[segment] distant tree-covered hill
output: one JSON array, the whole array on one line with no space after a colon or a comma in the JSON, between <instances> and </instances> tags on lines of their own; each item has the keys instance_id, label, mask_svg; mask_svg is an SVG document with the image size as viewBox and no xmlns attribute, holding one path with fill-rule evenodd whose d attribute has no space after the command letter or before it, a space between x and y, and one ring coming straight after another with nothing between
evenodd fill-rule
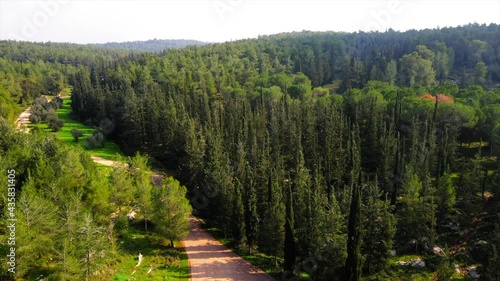
<instances>
[{"instance_id":1,"label":"distant tree-covered hill","mask_svg":"<svg viewBox=\"0 0 500 281\"><path fill-rule=\"evenodd\" d=\"M115 210L144 192L126 194L129 176L122 174L112 176L115 186L102 185L89 167L69 160L83 158L56 149L43 139L14 139L2 117L13 123L20 106L27 106L40 95L71 92L72 117L102 130L105 138L115 140L126 154L144 153L172 171L187 188L191 203L201 217L217 228L242 251L253 254L255 250L277 258L269 266L283 276L308 274L311 281L360 280L449 280L455 271L452 261L461 267L476 265L482 280L500 280L500 104L500 24L468 24L463 26L421 30L374 32L292 32L230 42L165 49L159 53L73 44L0 41L0 170L14 169L16 173L16 197L35 206L29 212L43 206L38 225L19 218L15 229L34 229L18 233L16 258L20 268L15 277L30 279L38 269L50 271L50 277L66 274L65 279L83 280L85 275L65 269L68 259L78 266L82 255L78 250L87 242L108 237L105 233L80 240L72 222L80 217L63 218L65 224L72 223L64 232L43 219L62 206L68 210L77 209L58 197L61 193L74 204L67 191L81 191L91 211L103 217L100 227L110 225L109 214L102 206ZM412 268L397 264L416 256L425 261L425 268ZM0 240L8 234L6 210L0 218ZM92 267L86 271L100 280L110 280L97 274L106 271ZM56 234L40 240L47 229L57 229ZM51 212L46 201L62 200ZM42 106L33 106L32 110L51 112ZM114 264L110 254L104 262L94 264ZM10 246L2 245L0 251L7 254ZM7 183L5 171L0 177L0 182Z\"/></svg>"},{"instance_id":2,"label":"distant tree-covered hill","mask_svg":"<svg viewBox=\"0 0 500 281\"><path fill-rule=\"evenodd\" d=\"M90 45L107 47L111 48L124 49L138 51L156 52L160 52L166 49L173 48L182 48L188 46L199 45L203 45L207 43L195 40L189 40L181 39L177 40L151 39L153 40L141 41L117 42L111 42L100 44L90 44Z\"/></svg>"}]
</instances>

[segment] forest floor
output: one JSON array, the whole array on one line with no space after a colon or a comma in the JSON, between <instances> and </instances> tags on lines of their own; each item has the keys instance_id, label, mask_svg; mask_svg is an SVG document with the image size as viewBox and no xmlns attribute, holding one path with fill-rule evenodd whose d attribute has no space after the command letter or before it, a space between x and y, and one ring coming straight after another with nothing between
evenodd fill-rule
<instances>
[{"instance_id":1,"label":"forest floor","mask_svg":"<svg viewBox=\"0 0 500 281\"><path fill-rule=\"evenodd\" d=\"M169 247L169 241L152 231L144 231L142 221L134 221L128 228L116 241L120 250L117 259L117 263L115 267L117 273L113 275L111 280L116 281L137 280L135 281L146 280L169 280L173 281L184 280L189 280L190 276L187 256L180 242L176 242L174 247ZM143 256L142 260L139 264L138 257L139 252Z\"/></svg>"},{"instance_id":2,"label":"forest floor","mask_svg":"<svg viewBox=\"0 0 500 281\"><path fill-rule=\"evenodd\" d=\"M194 217L190 217L190 233L182 242L188 257L191 269L191 280L221 280L256 281L271 281L276 280L260 269L254 266L233 252L217 240L201 227L201 221Z\"/></svg>"}]
</instances>

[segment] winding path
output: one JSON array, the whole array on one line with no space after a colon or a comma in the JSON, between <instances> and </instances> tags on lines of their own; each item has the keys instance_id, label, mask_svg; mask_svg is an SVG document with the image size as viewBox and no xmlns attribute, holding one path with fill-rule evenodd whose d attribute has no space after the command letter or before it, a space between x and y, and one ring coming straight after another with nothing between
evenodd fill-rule
<instances>
[{"instance_id":1,"label":"winding path","mask_svg":"<svg viewBox=\"0 0 500 281\"><path fill-rule=\"evenodd\" d=\"M190 219L190 233L182 242L189 260L191 271L191 281L213 280L256 281L274 281L276 280L260 269L252 265L233 252L223 245L207 232L201 228L201 222L196 218L192 216Z\"/></svg>"},{"instance_id":2,"label":"winding path","mask_svg":"<svg viewBox=\"0 0 500 281\"><path fill-rule=\"evenodd\" d=\"M119 163L119 162L103 158L97 156L91 155L91 159L96 163L107 166L119 166L124 164Z\"/></svg>"},{"instance_id":3,"label":"winding path","mask_svg":"<svg viewBox=\"0 0 500 281\"><path fill-rule=\"evenodd\" d=\"M19 131L26 132L30 131L27 129L27 125L31 123L29 119L31 115L31 107L30 107L25 110L25 111L21 113L16 121L16 129Z\"/></svg>"}]
</instances>

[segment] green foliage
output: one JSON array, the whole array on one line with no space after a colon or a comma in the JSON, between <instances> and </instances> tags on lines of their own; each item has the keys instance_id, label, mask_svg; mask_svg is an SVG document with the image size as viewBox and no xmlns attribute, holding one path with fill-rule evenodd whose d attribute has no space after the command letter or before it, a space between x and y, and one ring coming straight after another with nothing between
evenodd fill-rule
<instances>
[{"instance_id":1,"label":"green foliage","mask_svg":"<svg viewBox=\"0 0 500 281\"><path fill-rule=\"evenodd\" d=\"M499 90L489 90L500 81L497 46L498 25L470 24L462 27L420 31L372 33L299 32L166 51L159 55L68 44L12 42L0 41L0 114L12 121L21 106L32 104L33 121L63 120L65 125L57 135L72 146L85 145L75 141L70 128L81 130L84 138L91 136L91 146L103 155L115 157L108 147L113 139L129 156L139 151L174 172L187 187L187 193L198 213L222 230L229 240L249 251L256 250L283 258L286 270L297 275L305 272L314 280L335 280L343 270L352 279L381 276L386 279L409 278L414 273L423 278L432 276L428 270L402 269L393 264L387 267L388 250L424 252L435 244L472 245L469 240L483 240L494 245L495 237L491 231L495 222L488 214L498 213L490 202L497 196L493 161L498 155ZM61 143L41 134L47 125L38 125L33 135L16 138L6 123L0 127L6 134L0 137L2 164L17 167L22 184L30 177L42 197L64 213L65 229L58 234L57 254L51 253L57 280L62 272L69 278L81 280L86 274L77 267L82 254L73 238L79 222L85 222L85 214L91 213L94 221L86 228L102 231L109 221L109 213L128 211L133 204L139 204L145 224L153 214L147 205L152 201L149 175L144 161L131 164L136 168L119 167L111 173L110 182L91 165L85 154L60 149ZM435 223L454 219L471 232L461 238L453 231ZM49 102L39 95L71 89L71 117L69 100ZM495 258L492 254L481 261L493 275ZM472 156L479 147L483 148L474 160ZM113 249L115 240L109 239Z\"/></svg>"},{"instance_id":2,"label":"green foliage","mask_svg":"<svg viewBox=\"0 0 500 281\"><path fill-rule=\"evenodd\" d=\"M385 72L385 81L387 81L391 86L395 83L397 75L397 65L396 61L392 60L387 64Z\"/></svg>"},{"instance_id":3,"label":"green foliage","mask_svg":"<svg viewBox=\"0 0 500 281\"><path fill-rule=\"evenodd\" d=\"M84 268L84 275L86 279L90 279L95 272L101 270L108 255L110 254L109 247L110 246L106 237L106 228L95 225L90 215L87 214L83 216L83 220L80 225L77 234L79 238L76 243L79 250L79 260L83 261L82 264Z\"/></svg>"},{"instance_id":4,"label":"green foliage","mask_svg":"<svg viewBox=\"0 0 500 281\"><path fill-rule=\"evenodd\" d=\"M479 85L483 85L486 81L487 67L485 63L483 62L478 62L475 67L474 70L473 78L472 82Z\"/></svg>"},{"instance_id":5,"label":"green foliage","mask_svg":"<svg viewBox=\"0 0 500 281\"><path fill-rule=\"evenodd\" d=\"M437 280L441 281L445 281L450 280L455 271L453 266L452 265L448 256L447 255L441 256L443 255L438 255L434 255L428 256L424 259L426 266L427 267L436 272L437 276Z\"/></svg>"},{"instance_id":6,"label":"green foliage","mask_svg":"<svg viewBox=\"0 0 500 281\"><path fill-rule=\"evenodd\" d=\"M164 238L159 234L151 232L144 232L142 224L132 224L128 229L117 241L122 250L118 255L116 261L117 262L113 272L107 280L122 281L128 280L134 278L138 280L190 280L190 271L187 256L180 243L176 243L175 248L167 247L164 242ZM138 263L138 255L140 252L143 256L143 260L140 265L136 267ZM152 272L148 273L151 268Z\"/></svg>"},{"instance_id":7,"label":"green foliage","mask_svg":"<svg viewBox=\"0 0 500 281\"><path fill-rule=\"evenodd\" d=\"M403 85L412 87L417 86L429 86L435 83L435 71L432 66L432 61L434 56L432 52L428 50L425 46L421 46L417 46L417 51L410 54L405 55L400 59L401 69L401 80Z\"/></svg>"},{"instance_id":8,"label":"green foliage","mask_svg":"<svg viewBox=\"0 0 500 281\"><path fill-rule=\"evenodd\" d=\"M64 124L65 123L61 120L56 118L50 118L47 120L48 124L49 128L50 128L55 132L57 132L61 130Z\"/></svg>"},{"instance_id":9,"label":"green foliage","mask_svg":"<svg viewBox=\"0 0 500 281\"><path fill-rule=\"evenodd\" d=\"M90 136L92 136L96 129L91 127L87 126L71 117L71 99L63 99L61 107L57 110L57 114L59 119L64 121L65 126L58 132L58 138L68 145L75 147L79 147L87 149L87 142L75 142L73 136L71 132L73 128L82 132L83 134L83 138ZM103 147L96 147L92 149L92 155L98 156L103 158L112 160L116 160L119 155L123 156L124 154L120 149L117 144L111 141L107 141L103 143Z\"/></svg>"},{"instance_id":10,"label":"green foliage","mask_svg":"<svg viewBox=\"0 0 500 281\"><path fill-rule=\"evenodd\" d=\"M11 123L7 120L2 117L0 117L0 147L1 151L0 155L3 155L6 150L10 147L14 140L14 129Z\"/></svg>"},{"instance_id":11,"label":"green foliage","mask_svg":"<svg viewBox=\"0 0 500 281\"><path fill-rule=\"evenodd\" d=\"M104 135L102 132L95 130L92 136L87 137L86 142L87 140L87 148L91 150L95 148L100 148L104 147L105 139Z\"/></svg>"},{"instance_id":12,"label":"green foliage","mask_svg":"<svg viewBox=\"0 0 500 281\"><path fill-rule=\"evenodd\" d=\"M500 236L498 232L498 223L492 235L490 250L487 254L488 258L487 262L485 264L485 279L490 280L494 280L500 278L500 256L499 252L500 246Z\"/></svg>"},{"instance_id":13,"label":"green foliage","mask_svg":"<svg viewBox=\"0 0 500 281\"><path fill-rule=\"evenodd\" d=\"M18 261L23 263L18 269L16 274L17 278L27 278L39 270L48 270L50 275L72 280L84 278L90 274L94 274L102 262L95 260L99 256L98 252L107 249L107 236L105 232L94 233L87 241L93 241L94 245L87 243L84 249L83 240L74 239L83 226L88 234L101 227L89 222L83 225L85 209L90 210L94 205L90 199L94 194L88 190L85 201L82 197L83 190L92 185L93 180L97 177L94 169L85 162L85 158L80 150L75 150L62 146L52 136L41 133L35 134L18 134L14 136L16 140L10 143L5 152L9 160L9 169L16 169L17 200L16 217L18 221L17 241ZM87 255L87 272L82 271L76 264ZM89 253L96 254L92 260L88 259ZM96 243L104 240L104 244ZM9 223L4 219L2 223ZM50 264L51 268L46 266Z\"/></svg>"},{"instance_id":14,"label":"green foliage","mask_svg":"<svg viewBox=\"0 0 500 281\"><path fill-rule=\"evenodd\" d=\"M125 167L119 166L114 168L110 176L111 186L110 195L110 199L114 206L120 210L124 207L130 205L134 197L134 190L133 179Z\"/></svg>"},{"instance_id":15,"label":"green foliage","mask_svg":"<svg viewBox=\"0 0 500 281\"><path fill-rule=\"evenodd\" d=\"M16 222L16 279L30 279L39 277L41 272L44 278L62 280L110 280L114 266L125 253L116 244L117 235L125 235L129 229L125 226L117 225L110 220L110 214L116 210L110 207L110 201L118 201L115 191L122 190L128 181L130 185L130 201L133 195L132 188L138 174L131 175L135 170L116 167L109 182L106 173L102 172L82 150L62 145L53 135L40 132L29 134L14 134L10 125L1 123L0 168L4 170L11 169L16 171L16 206L15 210ZM4 196L0 237L6 239L5 227L9 224L8 219L7 197ZM170 270L158 269L154 275L171 276ZM1 279L11 279L3 262ZM147 164L134 158L132 162L134 167ZM186 202L185 189L177 195L184 197L176 202ZM191 210L188 204L183 210L189 215ZM184 261L182 273L188 275L185 270L188 265ZM0 249L3 253L8 249L6 243ZM7 182L7 177L2 173L1 179ZM151 260L162 264L166 262ZM111 189L111 196L107 189ZM146 171L147 166L141 170ZM126 204L132 201L122 202Z\"/></svg>"},{"instance_id":16,"label":"green foliage","mask_svg":"<svg viewBox=\"0 0 500 281\"><path fill-rule=\"evenodd\" d=\"M18 111L17 107L15 103L11 98L8 93L8 91L4 89L2 85L0 85L0 117L7 120L11 121L15 120L15 115Z\"/></svg>"},{"instance_id":17,"label":"green foliage","mask_svg":"<svg viewBox=\"0 0 500 281\"><path fill-rule=\"evenodd\" d=\"M347 255L345 267L345 271L344 276L345 280L349 280L353 281L360 280L364 261L364 255L361 251L362 242L362 238L361 234L363 230L361 222L361 213L360 215L361 204L360 187L356 185L352 187L353 191L349 216L348 232L347 251Z\"/></svg>"},{"instance_id":18,"label":"green foliage","mask_svg":"<svg viewBox=\"0 0 500 281\"><path fill-rule=\"evenodd\" d=\"M287 187L286 192L287 199L286 204L285 228L284 249L284 270L289 274L293 274L293 269L295 265L296 259L296 244L294 230L294 220L293 199L291 187L290 179L287 178L285 183Z\"/></svg>"},{"instance_id":19,"label":"green foliage","mask_svg":"<svg viewBox=\"0 0 500 281\"><path fill-rule=\"evenodd\" d=\"M438 180L438 186L436 191L437 209L438 218L439 222L443 223L447 219L448 219L451 214L455 204L456 200L456 194L455 187L452 181L452 177L446 173Z\"/></svg>"},{"instance_id":20,"label":"green foliage","mask_svg":"<svg viewBox=\"0 0 500 281\"><path fill-rule=\"evenodd\" d=\"M186 187L181 186L179 182L171 177L164 179L161 187L152 189L151 193L152 209L153 211L152 220L155 225L155 229L171 242L171 247L173 247L173 240L179 240L184 238L188 233L188 222L192 209L192 208L185 196L187 191Z\"/></svg>"},{"instance_id":21,"label":"green foliage","mask_svg":"<svg viewBox=\"0 0 500 281\"><path fill-rule=\"evenodd\" d=\"M78 142L81 137L83 136L83 132L75 128L72 128L71 130L71 134L73 137L76 143L77 142Z\"/></svg>"},{"instance_id":22,"label":"green foliage","mask_svg":"<svg viewBox=\"0 0 500 281\"><path fill-rule=\"evenodd\" d=\"M425 195L423 184L418 175L408 167L403 185L402 205L397 215L398 223L398 239L401 244L400 247L405 250L416 252L422 250L422 246L427 247L433 243L435 220L435 209L432 195Z\"/></svg>"},{"instance_id":23,"label":"green foliage","mask_svg":"<svg viewBox=\"0 0 500 281\"><path fill-rule=\"evenodd\" d=\"M56 208L51 202L42 197L36 189L33 181L28 179L28 181L23 187L23 191L18 197L17 208L15 214L16 220L16 250L17 256L16 261L18 265L16 269L16 276L20 277L25 276L30 270L43 268L44 263L49 262L39 257L45 257L50 254L55 242L55 230L57 226ZM5 211L9 210L6 207Z\"/></svg>"},{"instance_id":24,"label":"green foliage","mask_svg":"<svg viewBox=\"0 0 500 281\"><path fill-rule=\"evenodd\" d=\"M154 40L141 41L119 42L112 42L100 44L91 44L91 45L113 49L119 49L136 51L145 52L150 52L159 53L164 51L170 48L183 48L189 46L199 45L203 45L207 43L195 40L183 40L185 39L178 40L174 40L152 39Z\"/></svg>"},{"instance_id":25,"label":"green foliage","mask_svg":"<svg viewBox=\"0 0 500 281\"><path fill-rule=\"evenodd\" d=\"M142 215L144 220L145 230L148 230L147 226L147 222L150 216L151 208L151 194L153 186L152 181L150 177L151 172L148 166L148 160L145 156L141 156L138 152L133 158L129 158L129 172L132 176L134 185L134 199L137 204Z\"/></svg>"},{"instance_id":26,"label":"green foliage","mask_svg":"<svg viewBox=\"0 0 500 281\"><path fill-rule=\"evenodd\" d=\"M396 232L396 220L393 214L393 207L388 199L382 200L379 199L382 195L377 182L367 185L366 201L363 205L362 209L363 237L362 252L365 256L364 271L371 275L387 268L390 252L393 248L393 242Z\"/></svg>"}]
</instances>

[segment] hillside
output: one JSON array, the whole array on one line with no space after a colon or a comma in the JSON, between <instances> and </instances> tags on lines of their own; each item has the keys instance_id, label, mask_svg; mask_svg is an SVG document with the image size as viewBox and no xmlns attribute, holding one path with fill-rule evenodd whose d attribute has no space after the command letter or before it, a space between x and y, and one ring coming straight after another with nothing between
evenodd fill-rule
<instances>
[{"instance_id":1,"label":"hillside","mask_svg":"<svg viewBox=\"0 0 500 281\"><path fill-rule=\"evenodd\" d=\"M500 25L467 24L463 26L400 32L389 30L383 33L293 32L231 42L168 49L160 54L88 46L2 42L0 52L0 74L5 78L0 85L3 118L11 118L19 105L27 105L39 95L71 91L71 117L97 129L100 138L113 139L127 155L142 153L172 172L187 187L187 195L195 212L219 232L227 244L249 257L269 256L266 270L309 280L450 280L466 280L478 273L484 281L499 279L500 218L500 129ZM39 163L16 162L22 169L46 167ZM91 192L93 200L98 189L80 182L83 192ZM33 184L25 178L17 185ZM100 201L90 202L99 208ZM113 200L126 200L118 196Z\"/></svg>"},{"instance_id":2,"label":"hillside","mask_svg":"<svg viewBox=\"0 0 500 281\"><path fill-rule=\"evenodd\" d=\"M97 46L116 49L120 49L134 51L143 51L155 53L158 53L170 48L183 48L189 46L201 45L205 45L206 43L199 41L195 40L175 39L170 40L160 39L151 39L153 40L140 41L118 42L112 42L97 44L88 44L91 46Z\"/></svg>"}]
</instances>

